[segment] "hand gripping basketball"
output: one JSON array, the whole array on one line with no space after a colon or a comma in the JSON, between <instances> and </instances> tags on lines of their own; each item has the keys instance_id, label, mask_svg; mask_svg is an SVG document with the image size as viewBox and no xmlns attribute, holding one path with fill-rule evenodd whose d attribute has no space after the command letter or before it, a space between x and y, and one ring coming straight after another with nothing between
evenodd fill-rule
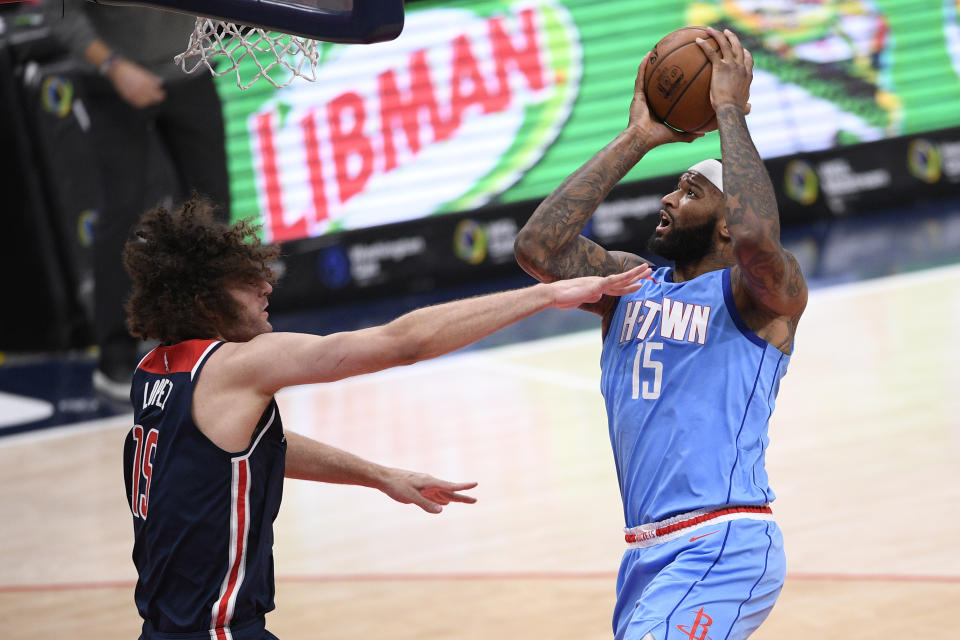
<instances>
[{"instance_id":1,"label":"hand gripping basketball","mask_svg":"<svg viewBox=\"0 0 960 640\"><path fill-rule=\"evenodd\" d=\"M726 104L734 104L746 114L750 112L749 96L754 62L751 53L744 48L735 34L726 28L722 33L708 26L707 31L719 45L719 53L705 40L697 37L696 41L712 65L712 73L710 87L710 99L714 109Z\"/></svg>"},{"instance_id":2,"label":"hand gripping basketball","mask_svg":"<svg viewBox=\"0 0 960 640\"><path fill-rule=\"evenodd\" d=\"M654 114L648 103L645 89L644 80L646 76L646 70L649 63L650 52L643 58L635 80L634 95L630 106L629 125L640 129L652 138L651 142L655 144L662 144L672 142L691 142L701 137L704 133L686 133L667 126Z\"/></svg>"}]
</instances>

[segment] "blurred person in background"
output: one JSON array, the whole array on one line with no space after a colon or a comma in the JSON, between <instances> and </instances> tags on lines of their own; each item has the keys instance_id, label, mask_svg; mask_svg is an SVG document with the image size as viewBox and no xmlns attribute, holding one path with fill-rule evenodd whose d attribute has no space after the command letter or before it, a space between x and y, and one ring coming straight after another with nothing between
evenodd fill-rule
<instances>
[{"instance_id":1,"label":"blurred person in background","mask_svg":"<svg viewBox=\"0 0 960 640\"><path fill-rule=\"evenodd\" d=\"M159 146L168 157L176 175L178 192L169 195L179 201L195 190L215 203L223 220L229 219L230 199L221 104L211 73L185 74L172 59L185 50L195 22L194 16L143 7L103 5L81 0L44 0L43 11L54 35L90 73L77 75L91 122L91 139L101 180L102 208L94 232L94 332L100 359L92 377L95 389L113 400L127 401L130 379L139 357L141 343L130 335L124 323L123 301L131 283L121 263L121 253L131 228L143 212L158 203L148 202L152 168L158 166L147 155Z\"/></svg>"}]
</instances>

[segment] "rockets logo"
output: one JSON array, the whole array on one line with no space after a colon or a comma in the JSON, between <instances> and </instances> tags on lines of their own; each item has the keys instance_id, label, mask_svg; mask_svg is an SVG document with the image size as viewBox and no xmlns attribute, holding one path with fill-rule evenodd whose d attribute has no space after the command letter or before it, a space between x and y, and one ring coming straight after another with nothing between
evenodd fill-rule
<instances>
[{"instance_id":1,"label":"rockets logo","mask_svg":"<svg viewBox=\"0 0 960 640\"><path fill-rule=\"evenodd\" d=\"M707 633L713 621L711 617L704 612L704 608L702 607L697 611L693 612L696 616L692 625L688 627L684 625L677 625L677 628L686 635L684 636L690 640L711 640Z\"/></svg>"}]
</instances>

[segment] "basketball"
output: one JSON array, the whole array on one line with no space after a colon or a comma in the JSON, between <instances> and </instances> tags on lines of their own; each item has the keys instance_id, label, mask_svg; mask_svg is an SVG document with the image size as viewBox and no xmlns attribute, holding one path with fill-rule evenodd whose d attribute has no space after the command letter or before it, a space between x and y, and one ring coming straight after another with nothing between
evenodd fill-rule
<instances>
[{"instance_id":1,"label":"basketball","mask_svg":"<svg viewBox=\"0 0 960 640\"><path fill-rule=\"evenodd\" d=\"M719 44L708 34L705 27L683 27L672 32L659 41L650 52L644 74L644 89L648 106L653 115L674 129L690 133L701 133L712 127L715 121L715 113L710 101L709 93L712 71L712 65L695 40L699 37L709 42L715 51L719 51Z\"/></svg>"}]
</instances>

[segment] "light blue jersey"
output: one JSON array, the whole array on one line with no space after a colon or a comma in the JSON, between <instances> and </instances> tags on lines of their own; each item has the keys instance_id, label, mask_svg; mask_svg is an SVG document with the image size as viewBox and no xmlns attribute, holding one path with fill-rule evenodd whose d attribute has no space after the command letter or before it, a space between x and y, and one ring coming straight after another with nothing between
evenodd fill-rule
<instances>
[{"instance_id":1,"label":"light blue jersey","mask_svg":"<svg viewBox=\"0 0 960 640\"><path fill-rule=\"evenodd\" d=\"M730 269L710 272L686 282L674 283L672 268L658 268L638 292L620 298L603 343L601 386L607 409L610 434L623 503L626 528L657 521L676 514L721 505L760 505L774 500L765 469L768 422L789 357L748 330L735 307L730 284Z\"/></svg>"}]
</instances>

